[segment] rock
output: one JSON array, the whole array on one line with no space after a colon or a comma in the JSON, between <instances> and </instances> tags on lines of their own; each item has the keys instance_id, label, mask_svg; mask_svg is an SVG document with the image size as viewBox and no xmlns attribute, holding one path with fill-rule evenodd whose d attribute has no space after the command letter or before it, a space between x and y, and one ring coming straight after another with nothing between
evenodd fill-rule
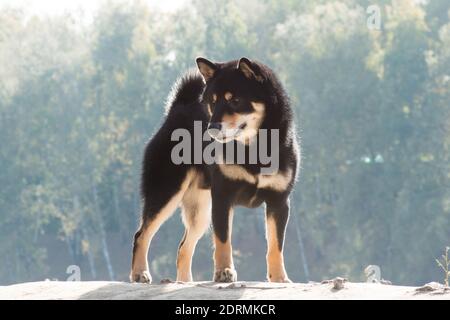
<instances>
[{"instance_id":1,"label":"rock","mask_svg":"<svg viewBox=\"0 0 450 320\"><path fill-rule=\"evenodd\" d=\"M437 282L430 282L421 287L415 289L416 293L424 293L431 292L439 294L440 293L444 294L445 293L448 291L450 291L450 287L449 287Z\"/></svg>"},{"instance_id":2,"label":"rock","mask_svg":"<svg viewBox=\"0 0 450 320\"><path fill-rule=\"evenodd\" d=\"M333 279L333 290L340 290L344 288L344 284L347 280L347 279L339 277L337 277Z\"/></svg>"},{"instance_id":3,"label":"rock","mask_svg":"<svg viewBox=\"0 0 450 320\"><path fill-rule=\"evenodd\" d=\"M169 278L163 278L165 279L161 279L160 284L165 284L174 283L177 281L174 281Z\"/></svg>"},{"instance_id":4,"label":"rock","mask_svg":"<svg viewBox=\"0 0 450 320\"><path fill-rule=\"evenodd\" d=\"M344 288L344 283L347 282L347 279L342 277L336 277L336 278L328 280L324 280L320 283L323 284L327 284L331 283L333 284L332 289L335 290L340 290Z\"/></svg>"},{"instance_id":5,"label":"rock","mask_svg":"<svg viewBox=\"0 0 450 320\"><path fill-rule=\"evenodd\" d=\"M132 300L145 299L193 300L214 299L226 300L247 299L251 300L304 299L396 299L450 299L450 288L437 284L426 285L424 290L414 287L365 283L352 283L341 277L324 282L330 285L325 285L306 283L280 283L258 282L246 282L242 281L232 284L216 283L211 281L179 283L163 281L166 285L102 281L75 281L71 282L59 281L46 281L18 284L6 286L0 286L0 300L9 299L37 299L42 300L53 299L92 299L96 300L103 299L128 299ZM217 289L223 287L222 291Z\"/></svg>"},{"instance_id":6,"label":"rock","mask_svg":"<svg viewBox=\"0 0 450 320\"><path fill-rule=\"evenodd\" d=\"M219 286L218 289L237 289L246 288L246 285L243 283L231 283L231 284L223 286Z\"/></svg>"}]
</instances>

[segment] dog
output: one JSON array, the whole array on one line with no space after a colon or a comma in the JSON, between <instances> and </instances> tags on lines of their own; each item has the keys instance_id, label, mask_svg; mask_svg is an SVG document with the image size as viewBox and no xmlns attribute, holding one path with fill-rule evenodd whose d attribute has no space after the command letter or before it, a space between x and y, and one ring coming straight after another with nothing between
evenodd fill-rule
<instances>
[{"instance_id":1,"label":"dog","mask_svg":"<svg viewBox=\"0 0 450 320\"><path fill-rule=\"evenodd\" d=\"M215 63L203 58L196 58L197 70L189 72L180 78L174 86L167 104L166 117L161 127L147 144L143 157L141 182L142 214L140 226L134 237L130 282L152 283L147 256L151 240L160 227L181 204L185 232L179 245L177 260L177 281L186 282L193 281L191 269L192 259L197 242L209 227L212 220L214 248L214 267L213 282L233 282L238 280L233 261L231 240L233 211L234 206L257 207L265 203L267 251L267 280L271 282L291 282L285 270L283 252L285 232L289 216L289 196L296 181L300 164L300 147L297 142L294 118L287 94L273 71L262 63L244 58L222 63ZM275 171L267 173L268 164L260 160L240 163L227 161L207 162L203 159L189 163L174 163L173 154L178 142L172 138L175 130L181 130L195 135L196 130L204 136L212 137L211 141L202 141L190 150L184 150L183 157L192 152L201 152L213 144L227 146L233 144L232 150L243 150L246 161L262 130L278 138L277 145L268 147L269 151L275 154L279 160Z\"/></svg>"}]
</instances>

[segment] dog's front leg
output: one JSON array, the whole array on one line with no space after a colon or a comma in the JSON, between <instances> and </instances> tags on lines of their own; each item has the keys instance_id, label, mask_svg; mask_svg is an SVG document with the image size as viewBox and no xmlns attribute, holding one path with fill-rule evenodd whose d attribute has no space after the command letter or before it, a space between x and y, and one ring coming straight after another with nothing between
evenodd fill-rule
<instances>
[{"instance_id":1,"label":"dog's front leg","mask_svg":"<svg viewBox=\"0 0 450 320\"><path fill-rule=\"evenodd\" d=\"M214 235L214 243L215 247L214 254L214 266L215 268L213 281L218 282L233 282L237 281L237 275L234 266L232 254L231 235L232 230L233 210L231 204L221 196L215 195L213 192L212 203L212 219Z\"/></svg>"},{"instance_id":2,"label":"dog's front leg","mask_svg":"<svg viewBox=\"0 0 450 320\"><path fill-rule=\"evenodd\" d=\"M266 211L266 227L267 249L267 277L270 282L291 282L288 277L285 270L283 254L283 247L285 235L285 231L289 216L289 199L285 199L267 202Z\"/></svg>"}]
</instances>

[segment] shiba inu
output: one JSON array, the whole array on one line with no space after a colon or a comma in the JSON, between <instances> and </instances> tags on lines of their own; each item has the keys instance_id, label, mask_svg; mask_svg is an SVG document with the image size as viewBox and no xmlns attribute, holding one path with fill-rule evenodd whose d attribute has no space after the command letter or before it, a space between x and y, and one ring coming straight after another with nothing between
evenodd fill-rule
<instances>
[{"instance_id":1,"label":"shiba inu","mask_svg":"<svg viewBox=\"0 0 450 320\"><path fill-rule=\"evenodd\" d=\"M179 245L177 261L177 281L189 282L193 280L191 270L192 258L197 242L212 223L214 246L214 271L213 280L219 282L232 282L238 279L233 261L231 237L234 206L256 207L265 204L267 251L267 279L273 282L290 282L284 266L283 245L289 214L289 196L297 177L300 158L300 149L297 141L292 112L287 95L273 71L264 64L244 58L223 63L215 63L203 58L197 58L197 71L189 72L180 78L174 86L169 101L165 120L158 132L151 138L146 147L142 165L141 194L143 203L141 224L134 237L132 265L130 276L130 281L150 283L152 279L149 270L147 256L150 242L162 223L171 216L177 207L181 206L185 232ZM197 130L204 139L191 141L189 148L184 148L179 157L197 157L196 161L174 161L174 155L180 146L180 131L194 136ZM223 156L215 155L215 159L222 160L226 157L236 160L239 156L241 161L204 161L203 152L214 144L225 147ZM266 169L274 166L257 157L252 150L258 150L257 156L264 147L272 159L277 159L278 163L272 171ZM271 142L266 146L260 143L255 145L263 130ZM233 151L230 158L228 152Z\"/></svg>"}]
</instances>

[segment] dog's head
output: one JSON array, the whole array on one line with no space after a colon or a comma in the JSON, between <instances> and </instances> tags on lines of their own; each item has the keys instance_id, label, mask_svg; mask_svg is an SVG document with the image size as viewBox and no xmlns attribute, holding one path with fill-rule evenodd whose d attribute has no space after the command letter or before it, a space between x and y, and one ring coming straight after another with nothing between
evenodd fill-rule
<instances>
[{"instance_id":1,"label":"dog's head","mask_svg":"<svg viewBox=\"0 0 450 320\"><path fill-rule=\"evenodd\" d=\"M210 122L208 128L208 133L215 139L220 142L225 143L232 140L236 140L247 144L257 133L264 119L265 115L264 91L262 86L265 79L263 72L257 63L252 62L246 58L242 58L238 61L234 61L225 63L215 63L203 58L196 58L197 66L206 83L206 87L203 96L203 102L207 107L210 118Z\"/></svg>"}]
</instances>

